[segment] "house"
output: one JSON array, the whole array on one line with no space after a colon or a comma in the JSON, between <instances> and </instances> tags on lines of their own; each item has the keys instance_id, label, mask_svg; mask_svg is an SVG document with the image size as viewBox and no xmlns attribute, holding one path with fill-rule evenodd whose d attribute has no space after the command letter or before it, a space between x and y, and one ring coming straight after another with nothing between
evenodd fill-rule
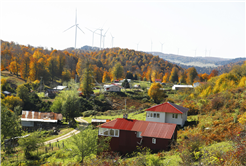
<instances>
[{"instance_id":1,"label":"house","mask_svg":"<svg viewBox=\"0 0 246 166\"><path fill-rule=\"evenodd\" d=\"M112 151L120 152L122 154L130 153L137 149L137 146L148 147L154 152L162 150L169 150L171 145L172 141L176 140L177 136L176 124L165 123L146 121L134 120L123 118L117 118L117 119L107 122L99 126L99 134L98 132L99 137L106 136L112 137L110 141L110 146Z\"/></svg>"},{"instance_id":2,"label":"house","mask_svg":"<svg viewBox=\"0 0 246 166\"><path fill-rule=\"evenodd\" d=\"M141 86L139 84L135 84L133 87L137 89L141 89Z\"/></svg>"},{"instance_id":3,"label":"house","mask_svg":"<svg viewBox=\"0 0 246 166\"><path fill-rule=\"evenodd\" d=\"M23 129L29 129L36 130L41 128L48 129L52 129L53 127L57 127L57 126L61 121L63 117L62 114L58 113L48 112L44 112L30 111L22 110L21 124Z\"/></svg>"},{"instance_id":4,"label":"house","mask_svg":"<svg viewBox=\"0 0 246 166\"><path fill-rule=\"evenodd\" d=\"M59 86L61 85L55 87L52 89L56 89L61 91L62 90L66 89L68 87L66 86Z\"/></svg>"},{"instance_id":5,"label":"house","mask_svg":"<svg viewBox=\"0 0 246 166\"><path fill-rule=\"evenodd\" d=\"M172 88L172 90L177 90L186 89L190 89L194 87L191 85L173 85Z\"/></svg>"},{"instance_id":6,"label":"house","mask_svg":"<svg viewBox=\"0 0 246 166\"><path fill-rule=\"evenodd\" d=\"M157 83L161 83L163 81L160 79L155 79L156 84Z\"/></svg>"},{"instance_id":7,"label":"house","mask_svg":"<svg viewBox=\"0 0 246 166\"><path fill-rule=\"evenodd\" d=\"M146 112L146 121L158 122L167 123L173 123L181 126L182 127L184 126L185 122L186 121L187 121L188 108L183 107L170 102L167 102L162 104L156 105L145 110Z\"/></svg>"},{"instance_id":8,"label":"house","mask_svg":"<svg viewBox=\"0 0 246 166\"><path fill-rule=\"evenodd\" d=\"M7 91L2 91L2 93L6 96L4 97L9 96L11 95L11 92Z\"/></svg>"},{"instance_id":9,"label":"house","mask_svg":"<svg viewBox=\"0 0 246 166\"><path fill-rule=\"evenodd\" d=\"M112 84L110 85L104 85L104 90L108 92L121 92L121 87L118 85Z\"/></svg>"},{"instance_id":10,"label":"house","mask_svg":"<svg viewBox=\"0 0 246 166\"><path fill-rule=\"evenodd\" d=\"M57 89L47 89L45 92L45 97L47 97L54 98L59 92L59 90Z\"/></svg>"}]
</instances>

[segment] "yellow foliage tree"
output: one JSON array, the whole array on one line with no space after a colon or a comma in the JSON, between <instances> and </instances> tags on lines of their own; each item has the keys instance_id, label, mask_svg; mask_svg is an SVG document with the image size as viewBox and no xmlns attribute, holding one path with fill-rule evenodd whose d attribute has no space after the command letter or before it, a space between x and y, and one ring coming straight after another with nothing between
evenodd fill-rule
<instances>
[{"instance_id":1,"label":"yellow foliage tree","mask_svg":"<svg viewBox=\"0 0 246 166\"><path fill-rule=\"evenodd\" d=\"M246 85L246 76L245 76L243 77L242 77L238 85L238 87L245 87Z\"/></svg>"},{"instance_id":2,"label":"yellow foliage tree","mask_svg":"<svg viewBox=\"0 0 246 166\"><path fill-rule=\"evenodd\" d=\"M165 98L165 94L163 90L161 90L162 86L160 83L152 83L149 90L148 89L148 94L150 97L151 98L156 102L159 102Z\"/></svg>"},{"instance_id":3,"label":"yellow foliage tree","mask_svg":"<svg viewBox=\"0 0 246 166\"><path fill-rule=\"evenodd\" d=\"M8 96L6 97L2 100L3 104L11 110L14 110L14 107L18 106L22 106L23 104L22 100L18 97L12 96Z\"/></svg>"}]
</instances>

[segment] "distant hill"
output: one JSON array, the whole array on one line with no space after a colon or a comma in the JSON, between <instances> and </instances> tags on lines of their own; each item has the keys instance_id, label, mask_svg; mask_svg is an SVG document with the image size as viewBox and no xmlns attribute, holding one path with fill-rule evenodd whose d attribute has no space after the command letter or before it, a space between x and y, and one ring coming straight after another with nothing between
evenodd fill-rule
<instances>
[{"instance_id":1,"label":"distant hill","mask_svg":"<svg viewBox=\"0 0 246 166\"><path fill-rule=\"evenodd\" d=\"M218 70L220 74L224 72L224 71L228 71L230 70L229 66L233 66L235 62L235 64L242 64L245 59L246 58L240 58L230 59L215 57L190 57L172 54L166 54L159 52L148 52L154 55L158 55L159 57L172 63L176 64L181 67L186 69L191 67L195 67L198 73L208 73L208 74L214 69L218 69ZM229 64L231 65L226 65Z\"/></svg>"}]
</instances>

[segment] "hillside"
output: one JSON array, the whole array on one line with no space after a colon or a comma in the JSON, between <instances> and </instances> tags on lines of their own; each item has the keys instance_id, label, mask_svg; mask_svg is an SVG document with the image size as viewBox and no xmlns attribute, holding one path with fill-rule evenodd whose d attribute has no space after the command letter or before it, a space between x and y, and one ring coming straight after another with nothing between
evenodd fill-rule
<instances>
[{"instance_id":1,"label":"hillside","mask_svg":"<svg viewBox=\"0 0 246 166\"><path fill-rule=\"evenodd\" d=\"M246 58L241 58L229 59L214 57L190 57L178 55L170 54L165 54L158 52L152 52L153 55L157 55L161 58L168 61L178 65L183 68L187 69L191 67L195 67L198 73L209 73L213 70L215 69L219 71L221 75L224 71L230 71L231 68L225 69L226 68L230 66L233 66L234 63L240 65L245 59ZM220 67L221 66L222 66L224 67Z\"/></svg>"},{"instance_id":2,"label":"hillside","mask_svg":"<svg viewBox=\"0 0 246 166\"><path fill-rule=\"evenodd\" d=\"M86 51L92 48L88 46L85 46L80 49L69 48L65 50L49 50L41 47L37 48L30 46L20 45L13 42L8 42L2 41L1 50L1 71L5 70L10 71L14 74L20 73L22 79L26 80L29 79L32 81L43 79L47 84L51 84L53 81L61 79L68 80L72 77L75 78L77 74L81 79L85 61L89 61L94 71L95 78L100 84L103 80L103 75L105 74L109 75L111 81L115 77L112 73L114 67L118 62L122 66L124 70L121 78L125 78L126 74L129 72L138 79L145 79L149 80L152 71L155 71L155 79L162 79L166 72L171 73L172 68L176 67L178 71L183 71L183 69L177 65L171 63L151 54L133 50L117 48L106 49L98 51Z\"/></svg>"}]
</instances>

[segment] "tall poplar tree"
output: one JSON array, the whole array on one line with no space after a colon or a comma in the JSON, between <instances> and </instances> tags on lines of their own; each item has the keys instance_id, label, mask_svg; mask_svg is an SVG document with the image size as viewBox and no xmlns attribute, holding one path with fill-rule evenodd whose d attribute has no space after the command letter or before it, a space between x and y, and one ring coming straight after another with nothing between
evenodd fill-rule
<instances>
[{"instance_id":1,"label":"tall poplar tree","mask_svg":"<svg viewBox=\"0 0 246 166\"><path fill-rule=\"evenodd\" d=\"M93 70L91 65L87 59L85 66L85 69L84 67L82 78L81 89L84 94L84 96L85 94L87 98L89 98L91 93L93 90L92 91L93 85L93 79L94 81L93 76L94 78L93 74Z\"/></svg>"}]
</instances>

